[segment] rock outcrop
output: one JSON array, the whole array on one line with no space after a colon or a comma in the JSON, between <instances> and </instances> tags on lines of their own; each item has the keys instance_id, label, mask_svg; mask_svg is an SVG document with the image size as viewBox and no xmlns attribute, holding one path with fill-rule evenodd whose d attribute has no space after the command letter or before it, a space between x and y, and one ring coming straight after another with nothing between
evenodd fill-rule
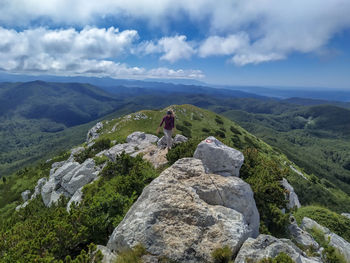
<instances>
[{"instance_id":1,"label":"rock outcrop","mask_svg":"<svg viewBox=\"0 0 350 263\"><path fill-rule=\"evenodd\" d=\"M244 159L243 154L239 151L227 146L219 141L214 137L210 136L199 144L194 154L194 158L202 160L207 172L212 173L219 174L225 176L239 176L239 171L243 163Z\"/></svg>"},{"instance_id":2,"label":"rock outcrop","mask_svg":"<svg viewBox=\"0 0 350 263\"><path fill-rule=\"evenodd\" d=\"M29 200L31 192L29 191L31 190L25 190L25 191L21 193L22 200L25 202L28 200Z\"/></svg>"},{"instance_id":3,"label":"rock outcrop","mask_svg":"<svg viewBox=\"0 0 350 263\"><path fill-rule=\"evenodd\" d=\"M329 245L332 246L338 250L344 257L347 262L350 262L350 243L338 235L332 232L327 228L319 224L315 221L307 217L304 217L301 224L302 229L309 231L313 229L317 229L322 232L323 232L325 240L328 241L329 239Z\"/></svg>"},{"instance_id":4,"label":"rock outcrop","mask_svg":"<svg viewBox=\"0 0 350 263\"><path fill-rule=\"evenodd\" d=\"M99 132L103 127L103 123L101 122L99 122L88 131L87 136L86 142L89 143L90 143L94 140L96 140L99 136Z\"/></svg>"},{"instance_id":5,"label":"rock outcrop","mask_svg":"<svg viewBox=\"0 0 350 263\"><path fill-rule=\"evenodd\" d=\"M294 217L291 216L290 219L290 223L291 223L288 228L288 229L293 241L298 244L302 247L307 248L311 248L314 250L312 251L317 251L319 249L319 245L307 231L305 231L299 227Z\"/></svg>"},{"instance_id":6,"label":"rock outcrop","mask_svg":"<svg viewBox=\"0 0 350 263\"><path fill-rule=\"evenodd\" d=\"M184 143L184 142L188 141L188 138L182 135L178 134L176 135L175 136L172 141L172 145L174 146L178 144ZM162 136L157 143L157 146L161 148L165 148L167 147L167 143L165 138L166 137Z\"/></svg>"},{"instance_id":7,"label":"rock outcrop","mask_svg":"<svg viewBox=\"0 0 350 263\"><path fill-rule=\"evenodd\" d=\"M211 259L211 252L219 246L229 246L235 254L248 237L257 237L259 227L259 216L250 186L238 177L226 177L216 174L207 174L201 160L193 158L185 158L179 160L169 168L162 172L160 176L154 180L146 187L141 195L112 234L106 246L113 251L118 252L126 248L132 247L140 243L144 245L148 252L154 255L162 255L179 262L203 262Z\"/></svg>"},{"instance_id":8,"label":"rock outcrop","mask_svg":"<svg viewBox=\"0 0 350 263\"><path fill-rule=\"evenodd\" d=\"M102 263L114 263L116 261L117 257L117 255L113 253L110 249L105 246L99 245L97 245L97 250L100 250L103 256Z\"/></svg>"},{"instance_id":9,"label":"rock outcrop","mask_svg":"<svg viewBox=\"0 0 350 263\"><path fill-rule=\"evenodd\" d=\"M265 258L275 258L279 254L283 252L290 256L295 262L300 263L314 263L323 262L318 258L309 258L296 246L288 239L279 239L269 235L259 235L257 239L250 238L244 243L239 252L235 260L235 263L244 263L249 262L254 263L259 261Z\"/></svg>"},{"instance_id":10,"label":"rock outcrop","mask_svg":"<svg viewBox=\"0 0 350 263\"><path fill-rule=\"evenodd\" d=\"M54 165L54 168L51 169L49 180L42 187L41 194L43 201L46 206L51 206L55 202L63 195L70 198L74 195L77 190L97 178L100 170L96 167L93 159L87 159L84 163L80 164L74 161L72 162L67 160L67 161L59 164L59 166Z\"/></svg>"},{"instance_id":11,"label":"rock outcrop","mask_svg":"<svg viewBox=\"0 0 350 263\"><path fill-rule=\"evenodd\" d=\"M341 215L346 217L350 219L350 213L342 213Z\"/></svg>"},{"instance_id":12,"label":"rock outcrop","mask_svg":"<svg viewBox=\"0 0 350 263\"><path fill-rule=\"evenodd\" d=\"M282 186L285 188L286 192L286 198L288 202L287 204L287 208L291 209L296 207L299 208L301 207L301 205L298 198L297 194L295 192L293 187L288 183L287 179L283 178L283 179L281 182Z\"/></svg>"}]
</instances>

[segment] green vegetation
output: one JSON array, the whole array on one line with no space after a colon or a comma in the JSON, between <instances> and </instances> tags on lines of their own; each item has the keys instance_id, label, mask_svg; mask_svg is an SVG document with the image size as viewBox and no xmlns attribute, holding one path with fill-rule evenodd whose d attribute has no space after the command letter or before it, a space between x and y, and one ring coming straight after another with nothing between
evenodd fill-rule
<instances>
[{"instance_id":1,"label":"green vegetation","mask_svg":"<svg viewBox=\"0 0 350 263\"><path fill-rule=\"evenodd\" d=\"M170 166L171 164L175 163L178 159L189 157L193 157L193 155L195 151L198 144L200 143L201 139L189 139L187 142L177 145L168 151L167 155L166 156Z\"/></svg>"},{"instance_id":2,"label":"green vegetation","mask_svg":"<svg viewBox=\"0 0 350 263\"><path fill-rule=\"evenodd\" d=\"M74 156L75 160L80 163L83 163L86 159L94 157L96 154L106 149L109 149L112 145L111 146L111 141L108 139L99 139L101 140L97 140L92 146L88 147L85 148L82 152L78 153Z\"/></svg>"},{"instance_id":3,"label":"green vegetation","mask_svg":"<svg viewBox=\"0 0 350 263\"><path fill-rule=\"evenodd\" d=\"M72 257L89 257L89 253L82 250L88 251L88 244L93 243L103 244L107 242L108 237L123 218L126 212L141 193L145 185L158 175L154 168L140 157L133 158L123 153L116 161L107 165L102 172L101 178L83 189L84 198L82 203L78 206L73 206L69 214L66 210L67 200L61 199L57 204L49 208L45 207L40 197L30 202L27 207L17 212L6 215L0 214L0 258L5 262L31 262L35 261L46 262L58 262L65 259L68 255Z\"/></svg>"},{"instance_id":4,"label":"green vegetation","mask_svg":"<svg viewBox=\"0 0 350 263\"><path fill-rule=\"evenodd\" d=\"M145 248L141 245L138 245L131 249L126 249L118 254L118 257L115 263L142 263L141 257L147 254L147 252Z\"/></svg>"},{"instance_id":5,"label":"green vegetation","mask_svg":"<svg viewBox=\"0 0 350 263\"><path fill-rule=\"evenodd\" d=\"M337 234L342 237L350 243L350 219L333 212L328 209L323 207L313 206L307 206L298 209L295 213L295 216L299 224L304 217L308 217L318 222L319 224L328 228L333 232Z\"/></svg>"},{"instance_id":6,"label":"green vegetation","mask_svg":"<svg viewBox=\"0 0 350 263\"><path fill-rule=\"evenodd\" d=\"M260 233L271 234L278 237L286 236L286 227L289 222L289 213L282 214L281 209L286 207L285 195L284 194L285 191L280 182L287 171L281 167L277 161L269 158L260 153L257 149L251 149L249 148L244 151L245 161L240 174L242 179L251 185L256 203L260 216L261 221L260 228Z\"/></svg>"},{"instance_id":7,"label":"green vegetation","mask_svg":"<svg viewBox=\"0 0 350 263\"><path fill-rule=\"evenodd\" d=\"M213 260L214 263L232 263L233 254L231 250L228 246L224 246L224 247L216 249L212 252L212 256Z\"/></svg>"},{"instance_id":8,"label":"green vegetation","mask_svg":"<svg viewBox=\"0 0 350 263\"><path fill-rule=\"evenodd\" d=\"M318 244L324 248L322 252L322 257L325 263L346 263L346 261L342 255L340 254L338 250L333 247L329 245L329 240L326 240L324 234L320 229L314 228L310 231L310 233Z\"/></svg>"},{"instance_id":9,"label":"green vegetation","mask_svg":"<svg viewBox=\"0 0 350 263\"><path fill-rule=\"evenodd\" d=\"M258 263L294 263L294 262L291 257L287 255L288 254L281 252L283 253L278 254L275 258L267 258L263 259Z\"/></svg>"}]
</instances>

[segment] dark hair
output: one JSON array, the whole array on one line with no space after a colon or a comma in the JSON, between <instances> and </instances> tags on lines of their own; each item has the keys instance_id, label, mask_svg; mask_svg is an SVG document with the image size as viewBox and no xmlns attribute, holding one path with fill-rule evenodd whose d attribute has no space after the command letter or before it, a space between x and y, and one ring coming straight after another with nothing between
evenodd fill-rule
<instances>
[{"instance_id":1,"label":"dark hair","mask_svg":"<svg viewBox=\"0 0 350 263\"><path fill-rule=\"evenodd\" d=\"M167 115L172 115L172 111L168 110L170 111L167 111Z\"/></svg>"}]
</instances>

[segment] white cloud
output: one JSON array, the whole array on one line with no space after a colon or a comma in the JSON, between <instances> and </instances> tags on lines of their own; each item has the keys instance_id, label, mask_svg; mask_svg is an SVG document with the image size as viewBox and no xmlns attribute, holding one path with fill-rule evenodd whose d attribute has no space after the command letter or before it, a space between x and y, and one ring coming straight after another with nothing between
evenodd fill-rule
<instances>
[{"instance_id":1,"label":"white cloud","mask_svg":"<svg viewBox=\"0 0 350 263\"><path fill-rule=\"evenodd\" d=\"M174 1L170 0L73 0L52 0L48 1L36 0L2 0L0 7L0 24L8 27L17 26L28 26L33 21L49 21L49 25L80 25L93 24L107 17L115 19L116 23L122 23L127 20L129 24L144 22L148 24L150 30L159 30L167 26L183 23L182 19L187 17L185 23L192 23L191 28L197 27L199 33L195 38L202 37L198 53L202 57L215 55L230 56L230 60L239 65L263 62L287 58L290 53L297 52L305 53L314 52L318 53L326 48L330 40L338 33L350 27L350 0L295 0L291 1L271 0L199 0L195 1L181 0ZM107 58L124 52L127 45L138 37L136 31L111 32L95 29L99 32L88 31L85 35L78 34L83 47L79 48L77 43L74 47L85 54L86 58L93 57ZM144 54L161 53L161 59L172 62L193 56L197 51L194 42L188 41L182 32L178 32L179 36L171 37L164 37L157 41L143 42ZM60 37L59 45L53 40L46 45L48 49L56 49L57 53L61 54L70 49L71 39L78 33L66 30ZM114 47L109 43L116 42L116 36L120 42ZM18 48L26 48L26 43L22 43ZM89 32L95 37L90 39ZM105 44L110 48L105 50ZM101 33L101 40L97 35ZM56 37L53 33L52 40Z\"/></svg>"},{"instance_id":2,"label":"white cloud","mask_svg":"<svg viewBox=\"0 0 350 263\"><path fill-rule=\"evenodd\" d=\"M32 74L76 75L95 76L107 76L117 78L171 77L172 78L199 78L203 77L203 72L195 70L176 70L165 68L147 69L140 67L130 67L123 63L115 62L118 57L128 55L132 48L134 41L138 39L138 35L136 31L132 30L126 30L121 32L113 27L106 29L87 27L80 31L71 28L67 29L53 30L42 28L31 29L20 32L14 30L10 30L0 27L0 70L13 73Z\"/></svg>"},{"instance_id":3,"label":"white cloud","mask_svg":"<svg viewBox=\"0 0 350 263\"><path fill-rule=\"evenodd\" d=\"M241 48L249 45L249 36L245 33L241 33L234 35L230 35L226 37L212 36L206 39L201 45L199 49L199 54L201 57L205 57L213 55L231 55Z\"/></svg>"},{"instance_id":4,"label":"white cloud","mask_svg":"<svg viewBox=\"0 0 350 263\"><path fill-rule=\"evenodd\" d=\"M178 60L183 59L189 59L195 53L195 49L192 46L192 44L186 41L186 36L180 35L181 36L168 37L164 37L159 40L155 42L151 41L144 42L139 45L137 52L143 54L161 53L162 55L159 59L168 61L172 63Z\"/></svg>"}]
</instances>

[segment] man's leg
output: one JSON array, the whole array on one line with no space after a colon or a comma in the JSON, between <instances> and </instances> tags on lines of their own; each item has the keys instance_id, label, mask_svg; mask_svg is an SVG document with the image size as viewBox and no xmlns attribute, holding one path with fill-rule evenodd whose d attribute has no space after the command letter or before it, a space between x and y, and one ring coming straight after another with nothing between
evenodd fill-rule
<instances>
[{"instance_id":1,"label":"man's leg","mask_svg":"<svg viewBox=\"0 0 350 263\"><path fill-rule=\"evenodd\" d=\"M167 148L170 149L172 145L172 130L168 130L164 129L164 132L167 144Z\"/></svg>"}]
</instances>

